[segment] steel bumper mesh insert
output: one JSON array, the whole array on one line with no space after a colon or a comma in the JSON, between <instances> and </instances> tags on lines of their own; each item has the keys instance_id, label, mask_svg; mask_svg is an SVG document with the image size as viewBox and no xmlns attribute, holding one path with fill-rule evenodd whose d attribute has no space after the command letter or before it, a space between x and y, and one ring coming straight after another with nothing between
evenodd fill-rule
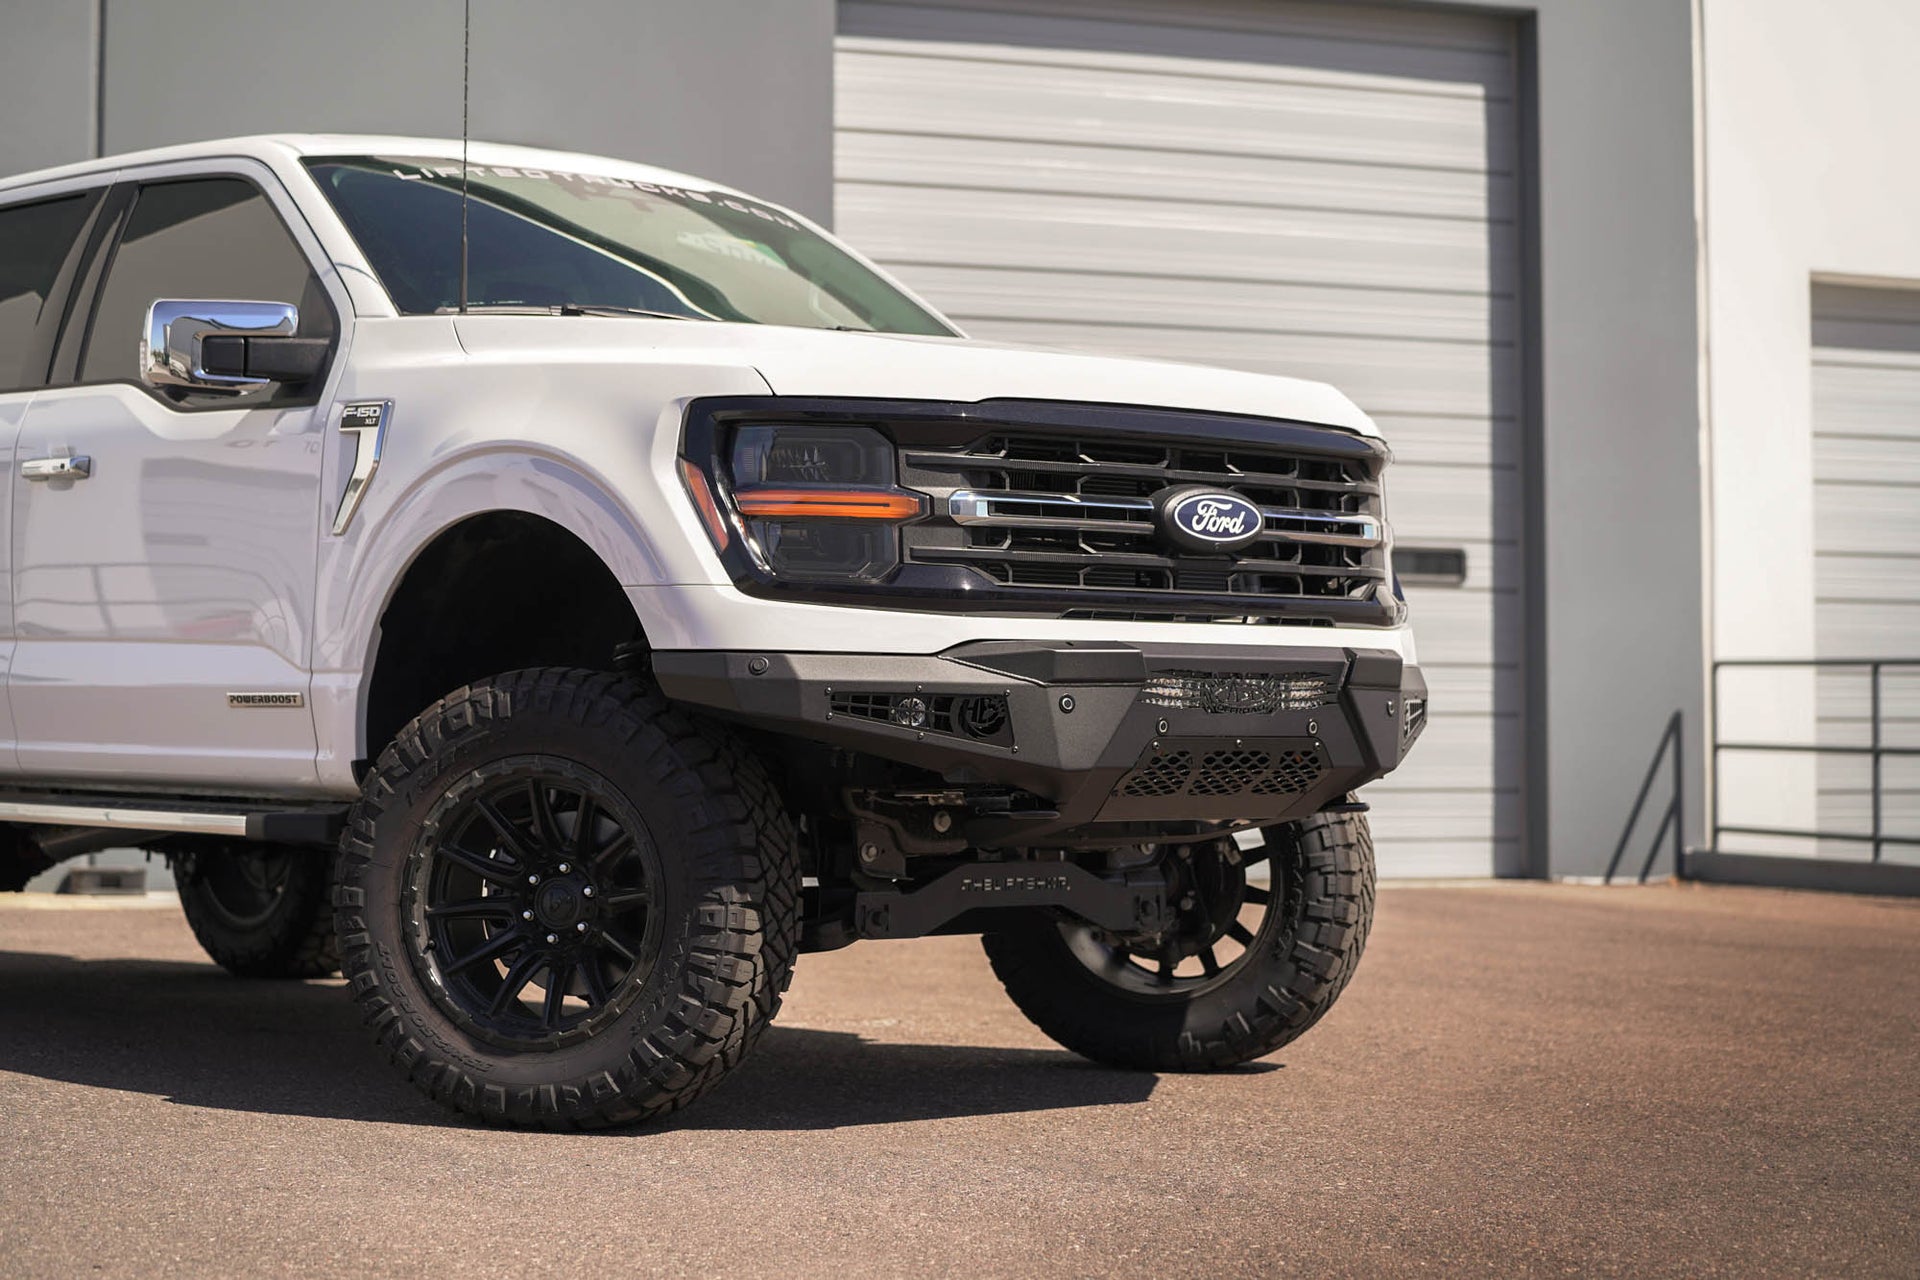
<instances>
[{"instance_id":1,"label":"steel bumper mesh insert","mask_svg":"<svg viewBox=\"0 0 1920 1280\"><path fill-rule=\"evenodd\" d=\"M1187 796L1214 799L1243 795L1280 796L1304 794L1321 780L1326 768L1318 753L1310 749L1273 751L1255 748L1224 748L1203 753L1179 748L1155 753L1135 767L1116 787L1114 795L1138 800Z\"/></svg>"}]
</instances>

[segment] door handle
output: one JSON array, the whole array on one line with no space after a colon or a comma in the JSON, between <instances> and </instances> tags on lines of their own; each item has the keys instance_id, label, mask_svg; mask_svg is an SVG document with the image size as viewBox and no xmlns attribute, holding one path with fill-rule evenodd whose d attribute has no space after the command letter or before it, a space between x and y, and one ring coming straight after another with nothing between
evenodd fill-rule
<instances>
[{"instance_id":1,"label":"door handle","mask_svg":"<svg viewBox=\"0 0 1920 1280\"><path fill-rule=\"evenodd\" d=\"M89 456L31 458L21 464L21 473L28 481L46 481L60 478L83 479L91 474L91 460Z\"/></svg>"}]
</instances>

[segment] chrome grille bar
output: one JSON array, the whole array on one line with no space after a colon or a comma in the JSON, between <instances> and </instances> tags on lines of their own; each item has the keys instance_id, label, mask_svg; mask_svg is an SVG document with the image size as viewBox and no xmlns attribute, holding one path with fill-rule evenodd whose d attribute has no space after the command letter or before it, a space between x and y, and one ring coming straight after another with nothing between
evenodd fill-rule
<instances>
[{"instance_id":1,"label":"chrome grille bar","mask_svg":"<svg viewBox=\"0 0 1920 1280\"><path fill-rule=\"evenodd\" d=\"M986 493L963 488L950 493L947 504L949 518L960 525L1073 529L1150 536L1157 532L1151 521L1153 506L1151 499L1009 491ZM1261 506L1267 525L1260 539L1363 548L1377 548L1382 542L1381 524L1374 516L1334 514L1291 507ZM1275 522L1295 522L1304 528L1274 528ZM1132 517L1112 518L1118 512L1135 513Z\"/></svg>"}]
</instances>

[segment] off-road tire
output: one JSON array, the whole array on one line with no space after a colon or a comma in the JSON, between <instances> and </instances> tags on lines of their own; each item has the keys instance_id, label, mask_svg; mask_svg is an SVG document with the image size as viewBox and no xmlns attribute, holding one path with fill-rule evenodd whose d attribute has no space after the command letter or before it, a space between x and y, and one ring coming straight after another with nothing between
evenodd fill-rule
<instances>
[{"instance_id":1,"label":"off-road tire","mask_svg":"<svg viewBox=\"0 0 1920 1280\"><path fill-rule=\"evenodd\" d=\"M1326 814L1268 830L1276 895L1264 926L1241 966L1213 986L1183 998L1142 999L1103 978L1074 954L1059 923L1037 918L1026 927L988 934L983 940L992 968L1019 1009L1050 1038L1080 1055L1108 1065L1151 1071L1201 1071L1228 1068L1268 1055L1297 1038L1327 1013L1354 973L1370 927L1375 893L1374 854L1365 817Z\"/></svg>"},{"instance_id":2,"label":"off-road tire","mask_svg":"<svg viewBox=\"0 0 1920 1280\"><path fill-rule=\"evenodd\" d=\"M324 850L234 843L203 844L175 860L176 881L183 911L195 936L209 957L235 976L252 979L309 979L330 976L340 969L331 898L331 853ZM267 868L270 886L250 885L242 870Z\"/></svg>"},{"instance_id":3,"label":"off-road tire","mask_svg":"<svg viewBox=\"0 0 1920 1280\"><path fill-rule=\"evenodd\" d=\"M762 767L725 730L691 719L650 688L624 675L579 670L535 669L500 675L446 695L404 728L367 775L343 839L335 900L345 976L379 1044L416 1087L448 1107L492 1122L557 1129L606 1127L655 1119L690 1103L742 1061L771 1022L790 979L800 931L800 876L794 829ZM502 1045L450 1016L446 994L428 990L427 964L410 935L404 904L409 858L431 835L422 824L439 799L480 772L523 758L552 759L597 776L624 797L660 854L661 949L627 1005L583 1038L536 1051Z\"/></svg>"}]
</instances>

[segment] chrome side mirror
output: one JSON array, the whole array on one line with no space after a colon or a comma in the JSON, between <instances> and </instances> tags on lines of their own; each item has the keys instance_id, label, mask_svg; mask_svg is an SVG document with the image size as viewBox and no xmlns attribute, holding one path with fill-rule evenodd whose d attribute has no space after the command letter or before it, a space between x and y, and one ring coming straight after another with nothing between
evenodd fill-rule
<instances>
[{"instance_id":1,"label":"chrome side mirror","mask_svg":"<svg viewBox=\"0 0 1920 1280\"><path fill-rule=\"evenodd\" d=\"M211 371L203 343L208 337L256 337L291 336L298 327L298 310L294 305L274 302L195 300L157 300L148 309L142 340L140 368L143 381L156 388L183 388L240 393L269 383L270 378ZM212 367L219 370L228 362L215 360Z\"/></svg>"}]
</instances>

